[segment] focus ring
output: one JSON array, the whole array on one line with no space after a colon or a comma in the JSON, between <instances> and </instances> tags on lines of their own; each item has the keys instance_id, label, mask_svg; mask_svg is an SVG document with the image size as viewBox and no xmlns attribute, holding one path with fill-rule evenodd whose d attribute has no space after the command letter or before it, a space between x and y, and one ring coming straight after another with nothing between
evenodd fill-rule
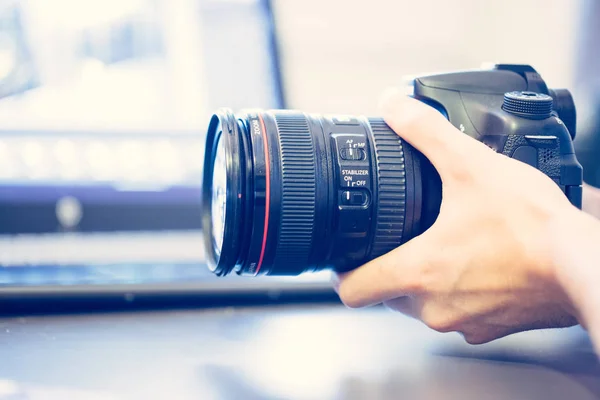
<instances>
[{"instance_id":1,"label":"focus ring","mask_svg":"<svg viewBox=\"0 0 600 400\"><path fill-rule=\"evenodd\" d=\"M405 219L406 201L406 177L404 153L402 143L397 134L392 131L382 119L371 118L369 120L373 134L373 140L376 159L378 194L376 208L376 225L371 254L372 258L380 256L401 245Z\"/></svg>"},{"instance_id":2,"label":"focus ring","mask_svg":"<svg viewBox=\"0 0 600 400\"><path fill-rule=\"evenodd\" d=\"M281 159L282 187L280 227L274 261L274 265L281 265L290 270L295 270L306 267L311 249L314 225L315 209L316 177L315 154L313 140L306 117L301 114L277 114L275 118L278 130Z\"/></svg>"}]
</instances>

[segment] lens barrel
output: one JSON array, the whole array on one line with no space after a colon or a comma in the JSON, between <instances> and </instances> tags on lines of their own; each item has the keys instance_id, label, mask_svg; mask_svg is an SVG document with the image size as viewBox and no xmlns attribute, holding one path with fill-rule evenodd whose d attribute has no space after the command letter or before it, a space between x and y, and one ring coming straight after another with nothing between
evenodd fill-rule
<instances>
[{"instance_id":1,"label":"lens barrel","mask_svg":"<svg viewBox=\"0 0 600 400\"><path fill-rule=\"evenodd\" d=\"M437 217L441 200L441 184L438 174L425 157L401 139L380 118L311 115L296 111L249 111L235 115L229 110L220 110L212 119L208 129L204 166L203 189L203 229L208 263L212 271L221 276L234 271L239 274L296 275L306 272L327 269L346 272L384 254L428 229ZM226 183L213 182L215 157L219 141L225 147ZM224 187L226 206L213 208L213 187ZM224 217L223 238L214 238L212 223ZM213 211L226 210L225 216L212 216Z\"/></svg>"}]
</instances>

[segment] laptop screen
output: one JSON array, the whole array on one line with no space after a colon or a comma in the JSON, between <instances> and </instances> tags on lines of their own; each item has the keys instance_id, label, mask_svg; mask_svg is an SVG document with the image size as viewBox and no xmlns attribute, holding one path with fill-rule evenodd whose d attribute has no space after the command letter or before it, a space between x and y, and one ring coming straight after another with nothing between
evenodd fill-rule
<instances>
[{"instance_id":1,"label":"laptop screen","mask_svg":"<svg viewBox=\"0 0 600 400\"><path fill-rule=\"evenodd\" d=\"M0 223L0 287L101 285L211 282L215 280L204 264L200 217L201 178L204 146L204 134L210 114L220 107L238 108L284 108L270 3L263 0L192 0L176 2L153 0L125 0L117 2L56 0L36 0L4 2L0 9L0 60L7 60L0 69Z\"/></svg>"}]
</instances>

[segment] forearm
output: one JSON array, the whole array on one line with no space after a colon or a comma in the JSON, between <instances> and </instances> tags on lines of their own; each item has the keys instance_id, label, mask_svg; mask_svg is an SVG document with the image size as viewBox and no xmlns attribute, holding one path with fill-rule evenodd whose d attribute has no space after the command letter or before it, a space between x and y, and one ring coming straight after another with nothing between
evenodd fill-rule
<instances>
[{"instance_id":1,"label":"forearm","mask_svg":"<svg viewBox=\"0 0 600 400\"><path fill-rule=\"evenodd\" d=\"M588 329L598 352L600 353L600 290L598 290L600 286L600 222L595 217L574 211L572 214L555 222L552 228L553 234L553 246L557 280L569 298L575 308L581 323Z\"/></svg>"}]
</instances>

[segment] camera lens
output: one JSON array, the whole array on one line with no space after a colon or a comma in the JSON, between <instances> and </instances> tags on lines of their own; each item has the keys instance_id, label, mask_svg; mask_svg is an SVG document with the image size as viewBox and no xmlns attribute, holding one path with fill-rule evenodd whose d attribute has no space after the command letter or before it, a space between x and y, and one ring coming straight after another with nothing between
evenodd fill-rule
<instances>
[{"instance_id":1,"label":"camera lens","mask_svg":"<svg viewBox=\"0 0 600 400\"><path fill-rule=\"evenodd\" d=\"M345 271L355 268L397 247L428 229L437 217L441 200L441 184L439 176L427 159L395 134L380 117L310 115L297 111L248 111L235 115L225 108L213 116L208 129L204 163L202 212L205 249L209 266L213 272L220 276L235 272L239 274L296 275L306 272L330 269Z\"/></svg>"},{"instance_id":2,"label":"camera lens","mask_svg":"<svg viewBox=\"0 0 600 400\"><path fill-rule=\"evenodd\" d=\"M227 173L225 147L224 142L218 138L216 147L217 149L214 163L212 189L211 212L212 234L214 250L218 256L222 248L227 207L226 196L227 191L226 180L226 171Z\"/></svg>"}]
</instances>

